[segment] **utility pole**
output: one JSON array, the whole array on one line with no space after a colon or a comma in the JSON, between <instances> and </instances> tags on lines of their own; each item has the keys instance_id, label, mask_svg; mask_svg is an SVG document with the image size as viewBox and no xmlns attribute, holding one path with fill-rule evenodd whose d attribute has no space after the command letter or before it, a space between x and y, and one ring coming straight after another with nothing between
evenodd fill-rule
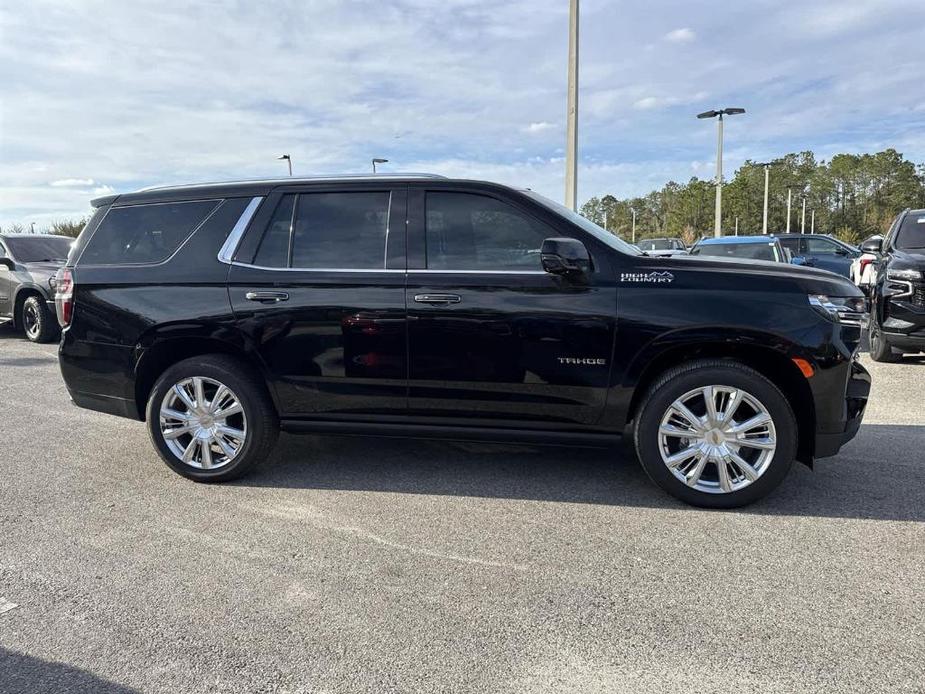
<instances>
[{"instance_id":1,"label":"utility pole","mask_svg":"<svg viewBox=\"0 0 925 694\"><path fill-rule=\"evenodd\" d=\"M765 169L764 186L763 218L763 234L768 235L768 212L769 190L769 172L770 164L765 164L764 169Z\"/></svg>"},{"instance_id":2,"label":"utility pole","mask_svg":"<svg viewBox=\"0 0 925 694\"><path fill-rule=\"evenodd\" d=\"M574 211L577 211L577 134L578 100L579 12L579 0L570 0L569 33L568 67L567 106L567 133L566 154L565 205Z\"/></svg>"},{"instance_id":3,"label":"utility pole","mask_svg":"<svg viewBox=\"0 0 925 694\"><path fill-rule=\"evenodd\" d=\"M792 189L788 187L787 210L786 233L790 234L791 226L791 217L792 195Z\"/></svg>"}]
</instances>

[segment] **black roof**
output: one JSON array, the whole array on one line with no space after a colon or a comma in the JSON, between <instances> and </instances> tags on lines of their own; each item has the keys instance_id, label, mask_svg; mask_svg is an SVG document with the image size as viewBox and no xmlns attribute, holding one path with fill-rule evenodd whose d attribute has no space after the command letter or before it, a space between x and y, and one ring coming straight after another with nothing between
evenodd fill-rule
<instances>
[{"instance_id":1,"label":"black roof","mask_svg":"<svg viewBox=\"0 0 925 694\"><path fill-rule=\"evenodd\" d=\"M266 195L276 188L329 182L336 183L405 182L425 180L450 180L435 174L414 173L386 174L354 174L243 180L237 180L151 187L134 192L104 196L92 200L91 204L96 207L112 203L119 199L120 203L149 202L171 199L189 199L233 196L238 197Z\"/></svg>"}]
</instances>

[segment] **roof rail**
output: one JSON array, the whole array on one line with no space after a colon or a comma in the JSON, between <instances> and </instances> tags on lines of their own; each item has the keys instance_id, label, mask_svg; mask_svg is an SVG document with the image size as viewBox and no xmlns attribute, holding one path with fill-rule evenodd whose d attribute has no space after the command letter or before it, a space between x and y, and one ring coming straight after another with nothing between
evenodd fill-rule
<instances>
[{"instance_id":1,"label":"roof rail","mask_svg":"<svg viewBox=\"0 0 925 694\"><path fill-rule=\"evenodd\" d=\"M260 183L281 185L330 180L361 180L406 179L410 178L417 179L445 179L445 176L437 174L411 172L413 173L367 173L335 174L303 176L243 179L235 179L220 181L214 181L185 184L169 184L145 187L136 192L145 192L177 188L188 188L235 184Z\"/></svg>"}]
</instances>

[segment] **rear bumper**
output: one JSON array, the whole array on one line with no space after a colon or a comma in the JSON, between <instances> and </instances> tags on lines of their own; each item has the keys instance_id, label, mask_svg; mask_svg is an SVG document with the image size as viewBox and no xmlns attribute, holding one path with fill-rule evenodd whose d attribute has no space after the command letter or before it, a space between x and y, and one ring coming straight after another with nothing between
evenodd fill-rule
<instances>
[{"instance_id":1,"label":"rear bumper","mask_svg":"<svg viewBox=\"0 0 925 694\"><path fill-rule=\"evenodd\" d=\"M815 438L815 458L822 458L836 455L842 447L854 438L858 432L865 412L871 386L870 373L858 362L854 359L851 364L851 370L846 387L844 403L844 417L835 431L817 431Z\"/></svg>"},{"instance_id":2,"label":"rear bumper","mask_svg":"<svg viewBox=\"0 0 925 694\"><path fill-rule=\"evenodd\" d=\"M108 414L138 420L139 418L135 400L96 394L79 392L68 389L69 395L76 406Z\"/></svg>"}]
</instances>

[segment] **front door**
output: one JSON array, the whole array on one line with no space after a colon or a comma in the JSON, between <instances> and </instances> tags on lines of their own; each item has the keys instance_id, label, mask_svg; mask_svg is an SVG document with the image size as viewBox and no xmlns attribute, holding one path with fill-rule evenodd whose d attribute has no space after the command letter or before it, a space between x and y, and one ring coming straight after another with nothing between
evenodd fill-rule
<instances>
[{"instance_id":1,"label":"front door","mask_svg":"<svg viewBox=\"0 0 925 694\"><path fill-rule=\"evenodd\" d=\"M356 186L349 189L325 189L318 186L287 190L268 197L244 237L229 273L229 292L237 323L259 355L276 390L281 416L290 418L348 414L403 413L406 406L407 368L406 322L404 288L406 192L403 188Z\"/></svg>"},{"instance_id":2,"label":"front door","mask_svg":"<svg viewBox=\"0 0 925 694\"><path fill-rule=\"evenodd\" d=\"M409 199L409 269L407 290L409 357L409 412L416 417L443 418L447 423L493 425L546 421L553 425L594 424L603 411L611 364L615 329L616 289L604 271L595 272L584 282L576 282L542 271L540 249L545 238L575 234L572 230L557 229L514 198L447 187L413 187Z\"/></svg>"}]
</instances>

